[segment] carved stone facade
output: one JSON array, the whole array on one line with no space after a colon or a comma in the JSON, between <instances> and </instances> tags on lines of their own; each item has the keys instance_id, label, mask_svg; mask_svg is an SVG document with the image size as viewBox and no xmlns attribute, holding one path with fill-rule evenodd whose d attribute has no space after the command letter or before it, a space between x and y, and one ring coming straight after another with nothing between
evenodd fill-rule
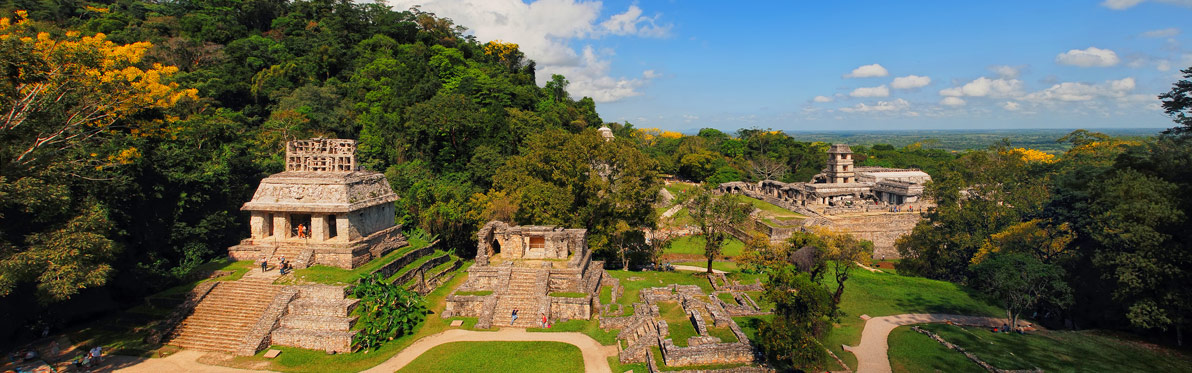
<instances>
[{"instance_id":1,"label":"carved stone facade","mask_svg":"<svg viewBox=\"0 0 1192 373\"><path fill-rule=\"evenodd\" d=\"M251 201L245 203L241 210L250 211L251 236L229 250L229 255L238 260L273 260L283 256L298 267L320 264L344 268L355 268L402 245L405 241L394 222L395 210L393 203L398 199L383 174L358 169L354 153L356 141L339 139L294 140L287 144L286 171L272 175L262 180ZM305 262L295 261L301 257Z\"/></svg>"},{"instance_id":2,"label":"carved stone facade","mask_svg":"<svg viewBox=\"0 0 1192 373\"><path fill-rule=\"evenodd\" d=\"M599 299L597 292L604 274L602 261L592 261L584 229L567 229L550 226L513 226L493 220L478 231L478 247L474 265L468 269L468 280L446 299L446 308L441 317L466 316L478 318L477 328L487 328L491 326L539 327L542 315L552 320L587 319L598 313ZM512 320L511 311L517 309L520 316Z\"/></svg>"}]
</instances>

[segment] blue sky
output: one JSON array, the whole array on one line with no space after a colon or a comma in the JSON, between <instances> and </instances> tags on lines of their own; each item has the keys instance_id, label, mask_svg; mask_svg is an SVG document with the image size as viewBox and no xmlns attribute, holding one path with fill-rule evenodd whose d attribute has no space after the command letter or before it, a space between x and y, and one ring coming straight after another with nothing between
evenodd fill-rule
<instances>
[{"instance_id":1,"label":"blue sky","mask_svg":"<svg viewBox=\"0 0 1192 373\"><path fill-rule=\"evenodd\" d=\"M804 1L755 2L515 0L387 1L399 10L414 4L465 25L482 41L497 39L516 43L538 63L540 84L557 72L569 77L572 95L593 97L604 121L631 121L635 126L679 130L713 127L728 130L755 127L793 131L810 130L1163 127L1174 125L1162 112L1155 96L1170 89L1181 68L1192 66L1192 41L1184 27L1192 14L1192 0L1031 1L970 2L966 1L899 2L881 1L818 2Z\"/></svg>"}]
</instances>

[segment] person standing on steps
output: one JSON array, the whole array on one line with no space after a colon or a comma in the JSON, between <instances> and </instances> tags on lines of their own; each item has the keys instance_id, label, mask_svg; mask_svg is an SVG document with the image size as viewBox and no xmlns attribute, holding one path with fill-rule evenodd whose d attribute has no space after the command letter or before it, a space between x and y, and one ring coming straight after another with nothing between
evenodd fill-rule
<instances>
[{"instance_id":1,"label":"person standing on steps","mask_svg":"<svg viewBox=\"0 0 1192 373\"><path fill-rule=\"evenodd\" d=\"M513 308L511 316L510 326L512 326L516 320L518 316L518 314L517 316L518 310Z\"/></svg>"},{"instance_id":2,"label":"person standing on steps","mask_svg":"<svg viewBox=\"0 0 1192 373\"><path fill-rule=\"evenodd\" d=\"M266 272L267 270L267 259L264 259L264 257L261 261L261 267L262 273Z\"/></svg>"}]
</instances>

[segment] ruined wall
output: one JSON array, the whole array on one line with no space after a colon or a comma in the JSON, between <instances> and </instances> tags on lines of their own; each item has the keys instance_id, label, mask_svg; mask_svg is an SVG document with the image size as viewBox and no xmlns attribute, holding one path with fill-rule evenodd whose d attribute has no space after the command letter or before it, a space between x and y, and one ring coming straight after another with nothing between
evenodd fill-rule
<instances>
[{"instance_id":1,"label":"ruined wall","mask_svg":"<svg viewBox=\"0 0 1192 373\"><path fill-rule=\"evenodd\" d=\"M586 320L590 318L592 313L591 300L591 296L581 298L557 297L550 297L550 318L553 320L566 320L579 319Z\"/></svg>"},{"instance_id":2,"label":"ruined wall","mask_svg":"<svg viewBox=\"0 0 1192 373\"><path fill-rule=\"evenodd\" d=\"M868 240L874 242L874 259L895 259L900 257L897 251L894 247L894 243L897 238L910 233L921 218L920 213L890 213L875 215L841 215L833 216L827 219L819 219L815 221L821 225L825 225L834 230L841 230L849 232L859 239Z\"/></svg>"}]
</instances>

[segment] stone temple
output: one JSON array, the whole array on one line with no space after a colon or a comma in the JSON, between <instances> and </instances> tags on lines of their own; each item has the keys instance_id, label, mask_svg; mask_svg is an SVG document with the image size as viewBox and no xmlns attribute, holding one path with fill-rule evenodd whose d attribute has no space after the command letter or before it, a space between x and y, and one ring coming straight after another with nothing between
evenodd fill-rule
<instances>
[{"instance_id":1,"label":"stone temple","mask_svg":"<svg viewBox=\"0 0 1192 373\"><path fill-rule=\"evenodd\" d=\"M284 171L263 179L251 200L243 205L242 210L251 212L251 237L228 249L231 257L237 260L255 260L266 259L273 263L284 257L298 268L316 264L352 269L403 245L405 241L395 220L394 203L398 198L382 173L363 170L356 164L356 140L315 138L287 142Z\"/></svg>"},{"instance_id":2,"label":"stone temple","mask_svg":"<svg viewBox=\"0 0 1192 373\"><path fill-rule=\"evenodd\" d=\"M588 319L598 312L600 304L597 292L606 275L601 261L592 261L592 253L587 244L587 233L585 229L567 229L550 226L512 226L500 221L491 221L478 232L478 247L474 265L469 268L467 281L446 299L446 308L441 317L467 316L479 318L476 327L482 329L496 326L539 327L543 315L552 320ZM518 309L518 319L512 320L513 309Z\"/></svg>"},{"instance_id":3,"label":"stone temple","mask_svg":"<svg viewBox=\"0 0 1192 373\"><path fill-rule=\"evenodd\" d=\"M798 211L803 208L826 210L838 207L845 207L865 203L887 205L913 204L919 202L922 195L924 183L931 180L930 175L917 169L898 169L879 167L854 167L852 150L847 144L834 144L828 151L827 167L821 173L814 176L811 182L801 183L787 183L771 180L765 180L758 183L734 182L719 184L718 192L741 193Z\"/></svg>"}]
</instances>

